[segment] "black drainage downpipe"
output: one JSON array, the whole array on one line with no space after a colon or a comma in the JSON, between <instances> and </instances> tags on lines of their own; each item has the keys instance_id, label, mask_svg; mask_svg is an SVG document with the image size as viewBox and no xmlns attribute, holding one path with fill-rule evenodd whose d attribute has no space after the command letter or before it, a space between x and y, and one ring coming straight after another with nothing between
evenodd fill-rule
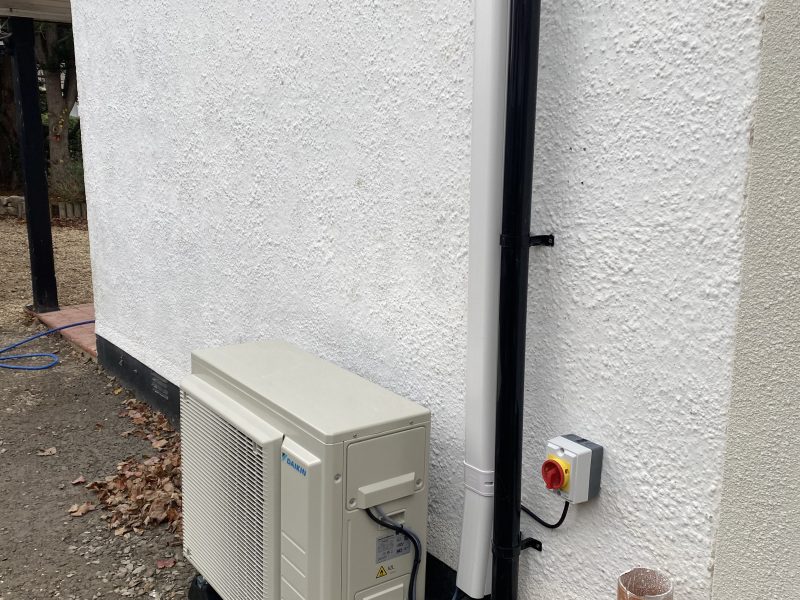
<instances>
[{"instance_id":1,"label":"black drainage downpipe","mask_svg":"<svg viewBox=\"0 0 800 600\"><path fill-rule=\"evenodd\" d=\"M509 50L501 243L499 307L498 386L496 413L495 472L494 489L492 595L493 600L517 600L519 557L522 545L520 526L525 354L533 155L537 86L540 0L510 0Z\"/></svg>"}]
</instances>

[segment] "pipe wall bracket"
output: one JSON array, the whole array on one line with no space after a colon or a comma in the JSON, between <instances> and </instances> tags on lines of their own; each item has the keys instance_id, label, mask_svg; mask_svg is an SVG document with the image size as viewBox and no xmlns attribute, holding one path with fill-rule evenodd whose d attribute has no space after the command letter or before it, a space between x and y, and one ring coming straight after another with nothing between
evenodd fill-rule
<instances>
[{"instance_id":1,"label":"pipe wall bracket","mask_svg":"<svg viewBox=\"0 0 800 600\"><path fill-rule=\"evenodd\" d=\"M546 246L550 247L554 246L554 234L546 234L544 235L532 235L528 236L528 247L539 246ZM501 234L500 239L500 247L516 247L519 242L524 243L524 237L522 237L510 234Z\"/></svg>"},{"instance_id":2,"label":"pipe wall bracket","mask_svg":"<svg viewBox=\"0 0 800 600\"><path fill-rule=\"evenodd\" d=\"M471 465L464 461L464 483L466 488L481 496L490 497L494 496L494 471L485 471Z\"/></svg>"},{"instance_id":3,"label":"pipe wall bracket","mask_svg":"<svg viewBox=\"0 0 800 600\"><path fill-rule=\"evenodd\" d=\"M529 247L538 246L546 246L550 247L554 246L554 234L548 234L546 235L535 235L530 236L529 241Z\"/></svg>"}]
</instances>

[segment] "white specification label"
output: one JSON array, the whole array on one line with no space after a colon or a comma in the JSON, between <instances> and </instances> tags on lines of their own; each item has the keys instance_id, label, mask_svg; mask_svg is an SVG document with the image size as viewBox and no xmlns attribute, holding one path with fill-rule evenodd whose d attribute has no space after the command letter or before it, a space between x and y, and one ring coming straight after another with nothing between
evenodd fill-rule
<instances>
[{"instance_id":1,"label":"white specification label","mask_svg":"<svg viewBox=\"0 0 800 600\"><path fill-rule=\"evenodd\" d=\"M386 562L394 558L410 553L411 549L411 541L401 534L391 534L377 540L376 547L376 564Z\"/></svg>"}]
</instances>

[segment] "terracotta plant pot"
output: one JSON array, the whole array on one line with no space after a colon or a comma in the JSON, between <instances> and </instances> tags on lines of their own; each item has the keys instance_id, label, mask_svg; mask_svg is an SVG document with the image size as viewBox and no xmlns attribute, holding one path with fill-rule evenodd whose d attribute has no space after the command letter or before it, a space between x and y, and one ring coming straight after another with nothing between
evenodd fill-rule
<instances>
[{"instance_id":1,"label":"terracotta plant pot","mask_svg":"<svg viewBox=\"0 0 800 600\"><path fill-rule=\"evenodd\" d=\"M664 573L656 570L644 568L635 568L618 577L618 589L617 596L618 600L673 600L673 587L671 579Z\"/></svg>"}]
</instances>

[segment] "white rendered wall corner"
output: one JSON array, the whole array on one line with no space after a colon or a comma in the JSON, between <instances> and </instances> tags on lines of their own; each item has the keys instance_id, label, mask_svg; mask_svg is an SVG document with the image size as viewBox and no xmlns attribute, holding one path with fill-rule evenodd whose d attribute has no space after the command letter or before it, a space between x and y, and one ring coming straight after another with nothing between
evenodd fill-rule
<instances>
[{"instance_id":1,"label":"white rendered wall corner","mask_svg":"<svg viewBox=\"0 0 800 600\"><path fill-rule=\"evenodd\" d=\"M636 565L657 566L675 576L675 597L704 600L711 596L711 571L732 373L734 329L742 255L741 218L744 204L752 107L756 98L762 2L599 2L544 4L543 9L532 223L535 230L556 233L556 247L532 253L526 410L527 430L525 502L555 518L561 506L543 490L537 476L543 440L573 430L606 448L600 498L571 511L566 525L555 532L540 532L546 553L524 555L521 567L525 597L606 598L613 594L616 576ZM562 557L570 557L569 574L564 573Z\"/></svg>"},{"instance_id":2,"label":"white rendered wall corner","mask_svg":"<svg viewBox=\"0 0 800 600\"><path fill-rule=\"evenodd\" d=\"M741 300L738 309L733 394L728 426L722 500L714 563L714 599L800 597L800 503L798 499L800 472L795 452L800 444L800 368L800 287L797 282L800 271L800 170L800 49L796 40L800 25L800 5L791 0L767 0L760 83L753 130L753 146L748 187Z\"/></svg>"},{"instance_id":3,"label":"white rendered wall corner","mask_svg":"<svg viewBox=\"0 0 800 600\"><path fill-rule=\"evenodd\" d=\"M455 568L461 531L467 327L467 282L472 104L473 6L459 1L264 4L223 0L191 8L176 0L113 3L73 0L98 333L176 383L187 373L192 348L266 338L283 338L426 406L432 411L429 550ZM642 561L674 572L682 599L707 599L732 366L733 336L742 249L740 227L749 145L750 112L756 93L761 0L724 3L580 0L543 6L533 222L537 232L555 232L557 246L531 255L525 501L547 516L560 510L535 477L545 440L575 430L607 448L601 497L571 512L566 526L555 532L539 532L547 552L523 557L521 597L596 598L612 594L615 575ZM574 556L579 547L583 559L566 573L557 557ZM698 476L707 483L703 494L693 488ZM699 467L686 448L706 457Z\"/></svg>"}]
</instances>

